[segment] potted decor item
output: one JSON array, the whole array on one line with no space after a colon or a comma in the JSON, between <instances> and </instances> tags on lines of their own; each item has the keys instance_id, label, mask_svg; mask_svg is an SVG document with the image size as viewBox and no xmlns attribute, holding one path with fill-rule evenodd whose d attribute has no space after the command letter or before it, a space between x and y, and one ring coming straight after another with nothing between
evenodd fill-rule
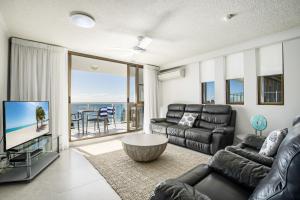
<instances>
[{"instance_id":1,"label":"potted decor item","mask_svg":"<svg viewBox=\"0 0 300 200\"><path fill-rule=\"evenodd\" d=\"M267 127L267 121L266 117L265 117L262 115L255 115L253 116L252 116L250 121L253 128L254 128L256 136L257 136L259 131L259 135L262 136L262 131L266 129Z\"/></svg>"}]
</instances>

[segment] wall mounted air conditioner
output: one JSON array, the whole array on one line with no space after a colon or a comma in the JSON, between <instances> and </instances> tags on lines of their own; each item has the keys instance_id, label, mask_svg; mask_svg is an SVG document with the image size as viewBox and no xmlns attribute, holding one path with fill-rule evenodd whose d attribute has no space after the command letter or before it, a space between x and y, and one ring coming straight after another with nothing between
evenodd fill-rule
<instances>
[{"instance_id":1,"label":"wall mounted air conditioner","mask_svg":"<svg viewBox=\"0 0 300 200\"><path fill-rule=\"evenodd\" d=\"M168 80L173 79L181 78L185 76L185 70L184 68L180 68L178 69L171 70L169 71L161 72L158 76L159 81L164 81Z\"/></svg>"}]
</instances>

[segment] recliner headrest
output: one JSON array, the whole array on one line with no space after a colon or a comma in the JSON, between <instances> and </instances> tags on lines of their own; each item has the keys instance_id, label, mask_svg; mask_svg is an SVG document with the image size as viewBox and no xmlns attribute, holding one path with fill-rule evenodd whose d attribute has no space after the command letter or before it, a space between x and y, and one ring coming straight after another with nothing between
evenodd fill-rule
<instances>
[{"instance_id":1,"label":"recliner headrest","mask_svg":"<svg viewBox=\"0 0 300 200\"><path fill-rule=\"evenodd\" d=\"M183 104L170 104L168 107L168 111L184 111L185 110L185 106L187 105Z\"/></svg>"},{"instance_id":2,"label":"recliner headrest","mask_svg":"<svg viewBox=\"0 0 300 200\"><path fill-rule=\"evenodd\" d=\"M292 125L295 126L299 124L300 124L300 115L299 115L295 117L293 121Z\"/></svg>"},{"instance_id":3,"label":"recliner headrest","mask_svg":"<svg viewBox=\"0 0 300 200\"><path fill-rule=\"evenodd\" d=\"M207 113L216 114L230 114L231 110L232 110L230 105L204 105L203 110L203 112Z\"/></svg>"}]
</instances>

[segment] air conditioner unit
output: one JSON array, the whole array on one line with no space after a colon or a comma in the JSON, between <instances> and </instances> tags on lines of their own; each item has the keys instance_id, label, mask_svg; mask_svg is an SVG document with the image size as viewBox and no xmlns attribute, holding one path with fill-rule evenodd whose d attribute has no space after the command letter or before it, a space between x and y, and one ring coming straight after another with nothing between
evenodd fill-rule
<instances>
[{"instance_id":1,"label":"air conditioner unit","mask_svg":"<svg viewBox=\"0 0 300 200\"><path fill-rule=\"evenodd\" d=\"M164 72L161 72L158 76L159 81L163 81L172 79L181 78L185 76L185 69L183 68L178 68L180 69L176 69Z\"/></svg>"}]
</instances>

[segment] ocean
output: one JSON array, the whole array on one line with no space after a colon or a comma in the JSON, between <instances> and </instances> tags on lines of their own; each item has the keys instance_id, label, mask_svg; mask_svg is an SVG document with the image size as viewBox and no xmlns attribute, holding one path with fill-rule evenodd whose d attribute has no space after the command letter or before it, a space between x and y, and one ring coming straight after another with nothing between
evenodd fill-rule
<instances>
[{"instance_id":1,"label":"ocean","mask_svg":"<svg viewBox=\"0 0 300 200\"><path fill-rule=\"evenodd\" d=\"M5 132L7 134L11 132L15 132L14 131L29 127L37 124L36 123L36 122L31 124L25 125L24 125L17 127L6 129ZM47 124L48 122L47 123L48 120L48 119L43 122Z\"/></svg>"},{"instance_id":2,"label":"ocean","mask_svg":"<svg viewBox=\"0 0 300 200\"><path fill-rule=\"evenodd\" d=\"M24 128L29 127L36 124L37 123L34 123L30 124L17 127L6 129L5 132L6 134L14 131L19 130Z\"/></svg>"},{"instance_id":3,"label":"ocean","mask_svg":"<svg viewBox=\"0 0 300 200\"><path fill-rule=\"evenodd\" d=\"M126 119L126 107L127 103L72 103L71 108L72 114L76 114L77 113L81 110L94 110L96 111L100 109L101 108L108 107L112 107L112 105L115 109L115 118L116 122L124 122Z\"/></svg>"}]
</instances>

